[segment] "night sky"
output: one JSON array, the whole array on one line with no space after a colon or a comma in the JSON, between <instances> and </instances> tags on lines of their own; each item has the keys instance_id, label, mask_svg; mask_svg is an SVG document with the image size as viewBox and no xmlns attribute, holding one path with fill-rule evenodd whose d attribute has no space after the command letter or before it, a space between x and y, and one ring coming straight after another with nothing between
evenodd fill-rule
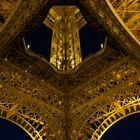
<instances>
[{"instance_id":1,"label":"night sky","mask_svg":"<svg viewBox=\"0 0 140 140\"><path fill-rule=\"evenodd\" d=\"M139 140L140 138L140 114L136 114L134 115L123 119L114 125L105 133L101 139L102 140ZM40 26L25 36L26 44L30 44L31 46L31 50L32 50L37 53L43 55L49 62L50 53L51 41L52 31L43 24L40 25ZM92 53L96 53L100 48L101 50L101 43L104 43L105 37L105 36L98 33L94 31L87 25L86 26L81 29L80 28L79 34L80 32L80 38L82 54L83 59ZM20 128L14 124L2 119L0 119L0 140L31 140L31 138Z\"/></svg>"},{"instance_id":2,"label":"night sky","mask_svg":"<svg viewBox=\"0 0 140 140\"><path fill-rule=\"evenodd\" d=\"M35 29L31 32L26 35L25 38L27 44L30 44L31 47L29 48L36 53L41 55L45 57L46 57L46 58L49 62L50 56L51 41L52 37L52 30L50 29L42 23L39 27Z\"/></svg>"},{"instance_id":3,"label":"night sky","mask_svg":"<svg viewBox=\"0 0 140 140\"><path fill-rule=\"evenodd\" d=\"M125 118L120 121L119 121L115 124L105 133L101 139L102 140L140 140L140 113L138 113L133 115L132 115Z\"/></svg>"},{"instance_id":4,"label":"night sky","mask_svg":"<svg viewBox=\"0 0 140 140\"><path fill-rule=\"evenodd\" d=\"M0 140L32 140L30 136L24 131L22 130L24 129L22 129L13 123L4 119L1 119L0 117Z\"/></svg>"}]
</instances>

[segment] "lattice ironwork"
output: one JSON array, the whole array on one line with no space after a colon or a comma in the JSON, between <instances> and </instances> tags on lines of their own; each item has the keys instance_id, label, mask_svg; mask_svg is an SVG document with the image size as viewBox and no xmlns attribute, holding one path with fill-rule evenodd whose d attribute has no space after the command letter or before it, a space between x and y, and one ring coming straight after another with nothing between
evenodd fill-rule
<instances>
[{"instance_id":1,"label":"lattice ironwork","mask_svg":"<svg viewBox=\"0 0 140 140\"><path fill-rule=\"evenodd\" d=\"M75 131L78 127L80 131L78 136L79 138L81 134L84 137L89 138L96 129L99 131L98 128L100 123L104 121L105 118L101 117L102 115L100 114L108 112L103 109L110 107L111 103L112 103L118 100L128 99L129 101L129 97L134 97L139 95L140 93L139 80L140 82L140 74L138 65L129 59L125 59L116 64L109 69L108 68L109 71L102 74L98 77L94 77L92 81L85 85L85 88L83 87L77 91L74 94L76 101L72 101L74 107L72 111L75 129ZM76 97L76 93L78 93L79 97ZM74 118L78 118L79 119L74 119Z\"/></svg>"},{"instance_id":2,"label":"lattice ironwork","mask_svg":"<svg viewBox=\"0 0 140 140\"><path fill-rule=\"evenodd\" d=\"M117 122L123 118L124 118L135 113L140 113L140 100L139 96L135 96L137 97L122 99L124 100L119 100L116 102L111 103L111 105L109 106L107 106L103 108L99 111L99 115L98 119L94 121L92 121L91 117L89 121L92 125L92 126L97 127L96 131L94 131L93 136L92 134L91 140L99 140L108 129Z\"/></svg>"},{"instance_id":3,"label":"lattice ironwork","mask_svg":"<svg viewBox=\"0 0 140 140\"><path fill-rule=\"evenodd\" d=\"M131 97L139 95L140 90L139 87L139 81L140 77L139 70L139 62L132 57L134 56L123 54L122 50L108 49L101 55L99 55L88 60L75 74L69 75L72 78L61 79L62 74L56 75L51 68L46 70L50 73L49 78L45 78L42 80L43 73L41 71L46 69L42 68L47 64L32 63L33 62L32 58L29 59L27 56L22 54L13 48L10 50L3 53L2 58L0 64L0 95L1 93L0 99L2 103L11 104L9 114L8 112L6 116L9 118L13 117L15 113L20 115L26 119L36 120L44 126L47 127L47 136L51 139L56 138L60 140L66 139L64 135L66 126L64 125L68 125L70 133L69 135L69 139L77 139L75 138L87 139L100 127L98 126L92 128L93 124L96 124L100 119L101 113L110 105L117 100L123 101L121 100ZM61 81L61 87L59 87L59 81ZM33 67L28 67L31 63ZM96 60L93 64L93 62L96 58ZM25 127L26 130L26 124Z\"/></svg>"},{"instance_id":4,"label":"lattice ironwork","mask_svg":"<svg viewBox=\"0 0 140 140\"><path fill-rule=\"evenodd\" d=\"M43 122L43 127L45 124L45 126L50 123L50 126L54 126L54 128L50 128L57 133L63 129L59 126L58 122L61 123L63 122L63 104L63 96L64 95L56 93L59 92L52 89L50 88L52 87L47 86L46 82L38 79L38 78L31 75L28 72L17 69L6 60L5 61L1 61L0 66L0 86L1 90L0 91L1 97L1 102L7 102L6 106L10 103L12 107L12 103L16 106L10 108L11 111L7 114L8 118L12 116L16 113L18 113L23 117L27 118L31 120L35 120L36 121L32 123L35 123L37 122L42 124ZM51 137L56 137L57 134L50 134L52 133L51 131L49 136L54 135ZM33 136L34 134L35 133L30 134ZM39 128L41 127L40 125Z\"/></svg>"},{"instance_id":5,"label":"lattice ironwork","mask_svg":"<svg viewBox=\"0 0 140 140\"><path fill-rule=\"evenodd\" d=\"M80 28L86 24L86 22L81 14L79 9L77 7L73 6L55 6L51 8L46 19L45 19L44 23L48 26L53 30L52 43L51 48L50 63L52 64L62 72L66 72L65 73L70 71L77 67L82 61L82 58L80 45L79 32L78 32Z\"/></svg>"},{"instance_id":6,"label":"lattice ironwork","mask_svg":"<svg viewBox=\"0 0 140 140\"><path fill-rule=\"evenodd\" d=\"M27 1L18 0L16 7L11 15L9 20L6 20L8 21L4 23L4 26L1 26L0 31L0 39L1 45L0 49L2 50L8 46L11 41L21 33L21 31L26 32L30 30L30 29L31 28L27 29L26 25L33 27L37 25L37 23L41 21L44 14L46 15L47 11L50 7L50 5L47 0L33 1L35 0ZM36 14L36 17L38 13L42 14L40 18L37 17L37 20L33 20L33 17L34 19ZM44 8L44 4L45 5L47 4L48 8L43 9ZM26 30L23 31L23 28L24 30L26 26ZM42 8L43 10L43 13L41 10ZM34 21L31 21L32 20Z\"/></svg>"},{"instance_id":7,"label":"lattice ironwork","mask_svg":"<svg viewBox=\"0 0 140 140\"><path fill-rule=\"evenodd\" d=\"M85 0L81 1L79 0L79 7L80 7L84 10L81 10L86 18L88 22L88 23L99 31L104 31L108 33L109 35L113 36L115 40L119 43L124 46L125 49L130 51L138 57L140 56L140 48L139 50L140 43L136 36L131 32L127 26L122 20L113 7L110 1L108 0L103 1ZM94 20L91 20L92 19Z\"/></svg>"},{"instance_id":8,"label":"lattice ironwork","mask_svg":"<svg viewBox=\"0 0 140 140\"><path fill-rule=\"evenodd\" d=\"M48 9L52 6L45 0L36 1L32 0L30 1L22 1L18 9L0 32L0 48L6 46L7 50L0 51L0 116L16 123L21 127L35 139L56 139L61 140L90 139L99 139L108 128L119 119L135 112L139 112L140 76L140 65L139 61L140 55L139 44L130 32L126 28L126 24L138 39L139 35L139 21L134 25L137 18L134 18L140 13L135 11L133 16L132 6L138 11L139 6L138 0L134 2L133 0L127 1L108 0L104 1L84 0L76 0L78 6L91 26L99 30L105 31L119 43L114 46L107 45L107 47L104 52L101 52L94 57L90 58L83 63L80 68L75 71L68 74L64 74L60 73L43 60L32 56L28 56L23 49L15 43L7 47L7 44L11 42L14 38L27 29L23 29L34 17L41 9ZM124 11L130 7L131 13ZM114 12L118 11L119 19ZM119 21L120 16L125 23ZM116 10L112 10L112 4ZM49 23L51 28L54 25ZM28 25L34 26L32 23ZM127 17L130 13L130 18Z\"/></svg>"},{"instance_id":9,"label":"lattice ironwork","mask_svg":"<svg viewBox=\"0 0 140 140\"><path fill-rule=\"evenodd\" d=\"M116 11L127 26L131 31L137 38L140 42L140 1L138 0L110 0L111 4L112 4Z\"/></svg>"}]
</instances>

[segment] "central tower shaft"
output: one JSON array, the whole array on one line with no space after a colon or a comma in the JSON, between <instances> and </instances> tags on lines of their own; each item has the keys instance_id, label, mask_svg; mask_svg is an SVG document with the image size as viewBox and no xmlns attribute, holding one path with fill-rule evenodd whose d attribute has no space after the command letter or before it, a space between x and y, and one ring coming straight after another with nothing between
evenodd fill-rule
<instances>
[{"instance_id":1,"label":"central tower shaft","mask_svg":"<svg viewBox=\"0 0 140 140\"><path fill-rule=\"evenodd\" d=\"M81 14L79 9L75 8L77 7L69 6L62 7L58 6L60 7L53 7L50 11L48 15L47 19L45 22L46 25L50 27L53 31L52 41L51 48L50 63L63 72L67 72L72 70L77 67L76 66L82 62L82 58L80 45L79 30L82 26L86 23Z\"/></svg>"}]
</instances>

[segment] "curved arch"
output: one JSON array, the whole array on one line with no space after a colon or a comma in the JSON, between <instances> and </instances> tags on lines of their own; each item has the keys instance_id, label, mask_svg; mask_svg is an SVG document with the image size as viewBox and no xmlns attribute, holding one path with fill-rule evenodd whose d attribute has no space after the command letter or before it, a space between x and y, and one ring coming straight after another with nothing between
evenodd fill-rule
<instances>
[{"instance_id":1,"label":"curved arch","mask_svg":"<svg viewBox=\"0 0 140 140\"><path fill-rule=\"evenodd\" d=\"M35 130L37 129L27 121L26 118L25 118L19 114L18 113L12 114L13 115L8 117L8 111L9 111L5 106L1 105L0 106L0 118L2 118L11 122L15 124L25 131L33 140L37 140L36 139L42 140L42 136L40 135L39 131Z\"/></svg>"},{"instance_id":2,"label":"curved arch","mask_svg":"<svg viewBox=\"0 0 140 140\"><path fill-rule=\"evenodd\" d=\"M100 120L99 120L99 116L100 116L105 113L109 111L107 110L110 110L110 105L112 108L112 103L113 103L119 100L121 101L125 99L129 99L134 97L139 96L140 92L139 83L139 68L137 68L137 65L132 65L129 61L130 68L129 66L129 71L125 64L127 64L129 63L125 61L119 65L121 66L117 65L118 69L119 67L121 68L121 72L124 71L124 74L126 70L128 75L128 71L130 72L126 79L125 79L122 77L126 75L121 75L122 78L120 78L119 83L117 80L117 85L112 87L110 83L108 87L108 91L102 93L98 91L97 93L99 93L89 102L85 103L85 105L83 105L83 109L78 108L80 113L78 118L76 120L74 124L74 125L76 124L75 128L77 128L77 139L79 135L79 134L83 134L85 132L91 132L90 127L94 132L98 127L94 121L93 123L93 120L97 122L99 121L100 122L98 124L102 122L103 118ZM100 87L100 83L102 84L105 82L107 86L108 85L108 81L107 79L104 81L100 80L103 79L100 77L99 76L100 82L98 82L98 86ZM104 74L106 75L105 77L108 77L110 81L109 75L112 73L109 73ZM94 124L95 123L95 125L94 129L90 126ZM95 89L93 95L97 94L96 93L96 90ZM77 124L76 122L77 120L78 122ZM115 70L117 69L115 68L114 68ZM111 78L113 78L112 75ZM111 71L113 71L112 69ZM103 116L105 117L107 116ZM105 119L107 118L104 118Z\"/></svg>"},{"instance_id":3,"label":"curved arch","mask_svg":"<svg viewBox=\"0 0 140 140\"><path fill-rule=\"evenodd\" d=\"M49 134L54 136L57 137L57 131L59 130L58 125L55 119L52 114L48 111L47 110L47 106L43 103L40 101L22 93L18 94L19 92L15 89L9 87L9 90L5 90L1 89L0 94L1 94L0 99L0 115L2 115L2 117L10 120L17 124L22 128L29 134L31 138L36 139L42 140L42 137L47 137L47 130L49 130L48 132Z\"/></svg>"},{"instance_id":4,"label":"curved arch","mask_svg":"<svg viewBox=\"0 0 140 140\"><path fill-rule=\"evenodd\" d=\"M88 139L93 140L99 140L108 129L117 122L122 119L128 116L136 113L140 113L140 96L136 96L134 97L126 98L122 100L118 100L113 102L110 104L106 104L106 105L102 107L97 109L93 114L93 116L90 116L87 120L83 125L81 129L76 138L76 140L78 139L80 135L84 135L85 137L85 133L82 133L85 131L87 135L86 138L88 137ZM90 139L88 136L88 135L92 137ZM95 113L96 115L95 117L94 115Z\"/></svg>"},{"instance_id":5,"label":"curved arch","mask_svg":"<svg viewBox=\"0 0 140 140\"><path fill-rule=\"evenodd\" d=\"M130 36L134 39L136 43L140 46L140 42L136 37L130 30L123 20L122 20L118 14L115 9L112 5L110 1L111 0L106 0L106 2L109 7L111 11L117 19L122 26Z\"/></svg>"},{"instance_id":6,"label":"curved arch","mask_svg":"<svg viewBox=\"0 0 140 140\"><path fill-rule=\"evenodd\" d=\"M109 112L107 112L99 117L101 118L99 119L103 118L101 119L105 118L98 127L93 133L91 139L89 140L99 140L108 129L117 122L122 119L128 116L136 113L140 113L140 97L138 96L139 97L134 97L122 100L115 102L112 103L112 108L114 103L115 107L116 108L111 109L110 107L111 111Z\"/></svg>"}]
</instances>

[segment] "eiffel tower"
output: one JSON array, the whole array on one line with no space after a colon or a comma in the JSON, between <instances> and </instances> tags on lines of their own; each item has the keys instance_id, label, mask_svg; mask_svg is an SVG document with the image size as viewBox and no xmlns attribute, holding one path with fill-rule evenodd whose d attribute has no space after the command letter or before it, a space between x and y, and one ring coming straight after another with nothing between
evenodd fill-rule
<instances>
[{"instance_id":1,"label":"eiffel tower","mask_svg":"<svg viewBox=\"0 0 140 140\"><path fill-rule=\"evenodd\" d=\"M103 135L113 124L129 115L136 113L140 111L140 60L140 0L0 0L0 117L15 123L28 133L33 140L99 140ZM50 63L41 57L28 50L24 41L23 36L38 26L43 22L53 30L53 36L51 50L51 58ZM103 51L91 56L82 63L78 30L87 23L98 32L104 32L107 37ZM60 40L61 37L65 39Z\"/></svg>"}]
</instances>

